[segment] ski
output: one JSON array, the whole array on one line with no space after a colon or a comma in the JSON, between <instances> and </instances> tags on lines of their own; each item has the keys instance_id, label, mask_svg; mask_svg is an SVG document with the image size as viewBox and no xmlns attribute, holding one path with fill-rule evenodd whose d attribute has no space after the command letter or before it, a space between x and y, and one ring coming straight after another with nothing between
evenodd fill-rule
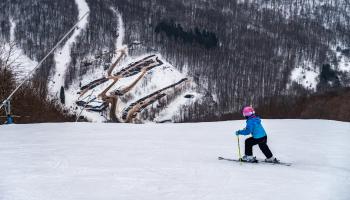
<instances>
[{"instance_id":1,"label":"ski","mask_svg":"<svg viewBox=\"0 0 350 200\"><path fill-rule=\"evenodd\" d=\"M236 162L249 163L257 163L260 161L256 160L253 162L248 162L241 160L237 159L233 159L221 157L218 157L218 160L223 160Z\"/></svg>"},{"instance_id":2,"label":"ski","mask_svg":"<svg viewBox=\"0 0 350 200\"><path fill-rule=\"evenodd\" d=\"M267 164L276 165L291 166L292 164L293 163L279 162L281 161L277 162L265 162L267 161L260 159L255 160L257 161L251 162L242 161L238 159L233 159L221 157L218 157L218 160L223 160L236 162L247 163L257 164L258 163Z\"/></svg>"}]
</instances>

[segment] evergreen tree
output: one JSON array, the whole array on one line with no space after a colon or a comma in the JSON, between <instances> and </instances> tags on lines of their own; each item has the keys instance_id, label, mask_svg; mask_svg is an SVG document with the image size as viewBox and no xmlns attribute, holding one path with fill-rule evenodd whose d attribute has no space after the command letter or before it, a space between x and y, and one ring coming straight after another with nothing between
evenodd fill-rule
<instances>
[{"instance_id":1,"label":"evergreen tree","mask_svg":"<svg viewBox=\"0 0 350 200\"><path fill-rule=\"evenodd\" d=\"M333 70L330 65L331 64L324 64L321 69L321 72L319 76L318 90L326 90L332 88L336 88L341 86L337 71Z\"/></svg>"},{"instance_id":2,"label":"evergreen tree","mask_svg":"<svg viewBox=\"0 0 350 200\"><path fill-rule=\"evenodd\" d=\"M63 104L65 104L65 96L64 87L62 86L60 90L60 102Z\"/></svg>"}]
</instances>

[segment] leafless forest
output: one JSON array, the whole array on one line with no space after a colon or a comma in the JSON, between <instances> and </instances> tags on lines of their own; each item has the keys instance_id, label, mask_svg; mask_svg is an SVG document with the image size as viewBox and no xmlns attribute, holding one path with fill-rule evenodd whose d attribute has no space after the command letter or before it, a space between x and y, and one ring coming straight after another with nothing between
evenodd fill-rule
<instances>
[{"instance_id":1,"label":"leafless forest","mask_svg":"<svg viewBox=\"0 0 350 200\"><path fill-rule=\"evenodd\" d=\"M235 118L243 105L252 104L259 108L263 116L280 117L330 118L350 121L349 115L331 115L325 116L311 112L314 108L323 107L321 102L326 101L328 97L340 98L332 101L345 103L343 99L349 99L350 72L338 70L337 51L345 56L350 57L350 3L346 0L239 0L123 0L87 0L91 12L87 29L80 36L72 51L72 59L64 86L68 87L73 80L77 80L90 69L102 65L110 64L111 59L108 55L99 61L87 64L84 60L85 55L101 55L104 49L115 50L114 42L117 36L118 21L111 8L121 13L125 28L125 44L140 43L129 48L131 55L140 55L147 53L160 52L164 58L181 71L186 71L205 93L203 100L181 110L181 118L177 121L205 121ZM5 41L9 41L10 35L11 19L16 23L15 41L31 59L40 60L75 22L78 15L77 7L73 0L54 1L50 0L1 0L0 5L0 38ZM312 63L312 67L319 71L318 81L316 90L310 90L290 80L291 71L306 61ZM44 98L47 94L47 84L50 79L54 62L52 56L36 73L30 85L38 96Z\"/></svg>"}]
</instances>

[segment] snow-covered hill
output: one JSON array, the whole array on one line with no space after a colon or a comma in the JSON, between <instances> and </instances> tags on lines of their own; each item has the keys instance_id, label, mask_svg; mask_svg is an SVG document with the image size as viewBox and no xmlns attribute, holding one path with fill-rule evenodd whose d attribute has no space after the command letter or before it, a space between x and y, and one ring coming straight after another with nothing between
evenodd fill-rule
<instances>
[{"instance_id":1,"label":"snow-covered hill","mask_svg":"<svg viewBox=\"0 0 350 200\"><path fill-rule=\"evenodd\" d=\"M350 49L349 44L350 10L348 0L316 0L288 1L244 0L235 1L225 0L218 1L196 0L155 0L151 2L136 0L95 1L79 0L64 0L54 4L49 1L29 0L25 1L0 1L0 55L2 48L6 53L0 58L17 66L13 68L20 81L28 74L59 40L85 13L89 13L58 47L54 53L35 73L34 87L40 81L40 94L48 93L48 99L64 102L62 106L72 114L80 114L90 121L117 121L110 114L123 115L123 110L128 108L137 101L157 91L156 88L163 88L175 83L184 78L188 78L192 84L190 88L183 88L175 94L167 94L157 106L157 100L145 107L144 111L129 113L131 117L139 113L134 122L176 119L180 121L205 121L215 118L223 119L229 114L239 112L242 105L250 104L261 107L261 103L287 96L290 104L301 95L309 95L350 86ZM148 72L133 89L119 99L116 106L101 95L105 85L91 89L87 94L96 97L95 107L111 108L98 112L81 111L85 104L77 105L75 102L89 99L77 95L82 86L102 77L106 78L106 71L118 57L119 52L125 47L129 50L113 71L117 72L130 64L150 55L157 55L165 64ZM139 76L122 77L105 95L113 95L111 90L123 89ZM14 52L11 57L7 55L12 43ZM184 95L194 97L185 99Z\"/></svg>"},{"instance_id":2,"label":"snow-covered hill","mask_svg":"<svg viewBox=\"0 0 350 200\"><path fill-rule=\"evenodd\" d=\"M323 200L330 199L345 200L350 199L350 148L348 144L350 140L350 123L321 120L263 120L264 124L268 132L269 144L275 156L285 161L294 163L291 167L260 164L242 164L216 160L218 156L237 157L237 143L233 132L244 126L244 121L233 121L209 123L183 124L116 124L82 123L14 125L0 126L0 200L36 200L40 199L61 200L89 199L93 200L118 199L208 199L212 200L253 199L285 200L290 199L314 199ZM254 151L257 157L263 157L256 147Z\"/></svg>"},{"instance_id":3,"label":"snow-covered hill","mask_svg":"<svg viewBox=\"0 0 350 200\"><path fill-rule=\"evenodd\" d=\"M31 70L33 70L38 63L34 60L30 59L16 43L15 40L15 33L16 23L10 17L10 40L8 41L2 41L0 38L0 60L4 62L5 65L11 66L11 67L13 71L16 75L19 82L28 75Z\"/></svg>"},{"instance_id":4,"label":"snow-covered hill","mask_svg":"<svg viewBox=\"0 0 350 200\"><path fill-rule=\"evenodd\" d=\"M118 22L117 33L115 40L115 50L113 51L113 64L109 63L106 66L100 65L98 69L90 68L89 72L75 80L69 86L64 92L62 91L67 77L67 70L72 61L71 56L72 47L75 43L78 37L90 22L87 18L83 18L84 14L90 11L87 2L83 0L75 0L79 10L79 19L84 19L78 23L80 28L75 30L60 50L55 52L55 61L56 65L54 74L48 86L52 99L60 99L62 106L78 116L83 116L90 121L97 122L111 121L130 122L140 113L148 107L157 106L160 111L151 113L154 114L158 121L171 120L177 115L182 106L192 103L202 96L193 89L197 86L192 83L189 86L181 88L181 94L173 95L178 98L174 101L170 97L166 100L168 109L164 109L159 106L161 97L164 99L171 95L166 93L149 104L145 101L140 100L154 93L179 81L187 76L187 75L179 71L159 55L145 55L134 57L128 56L128 45L123 43L125 32L124 24L121 13L111 7L111 9L116 17ZM128 120L121 118L122 115L126 116L128 110L139 100L144 107L140 110L132 111L128 114ZM159 62L155 69L148 71L138 79L136 75L142 74L140 69L156 63ZM93 86L82 92L80 88L90 84L101 78L109 80ZM92 65L93 60L98 60L92 55L85 58L85 62L87 66ZM146 59L145 64L139 69L134 70L129 66L134 66L137 68L138 63L143 63L141 59ZM131 74L117 76L116 74L121 73L130 67ZM112 92L118 90L122 91L124 87L125 91L117 95ZM184 99L186 93L193 97L189 100ZM138 122L150 119L143 119L139 116ZM158 114L160 112L166 110L166 113ZM112 97L114 100L113 104L111 101ZM101 55L95 57L102 57Z\"/></svg>"}]
</instances>

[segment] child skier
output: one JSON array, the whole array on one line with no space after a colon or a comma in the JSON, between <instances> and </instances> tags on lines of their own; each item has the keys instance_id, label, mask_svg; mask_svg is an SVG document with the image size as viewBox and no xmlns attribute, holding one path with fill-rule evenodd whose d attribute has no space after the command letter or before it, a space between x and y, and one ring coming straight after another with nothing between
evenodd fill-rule
<instances>
[{"instance_id":1,"label":"child skier","mask_svg":"<svg viewBox=\"0 0 350 200\"><path fill-rule=\"evenodd\" d=\"M256 159L257 158L253 157L253 153L252 149L254 145L258 144L260 149L266 157L265 161L268 162L279 162L273 155L270 150L267 144L267 136L265 131L261 123L261 119L257 116L256 117L254 109L250 106L246 106L242 111L243 116L247 119L246 123L246 127L245 129L236 131L236 135L247 135L252 134L252 137L247 138L245 141L245 154L242 158L242 161L249 162L256 162Z\"/></svg>"}]
</instances>

